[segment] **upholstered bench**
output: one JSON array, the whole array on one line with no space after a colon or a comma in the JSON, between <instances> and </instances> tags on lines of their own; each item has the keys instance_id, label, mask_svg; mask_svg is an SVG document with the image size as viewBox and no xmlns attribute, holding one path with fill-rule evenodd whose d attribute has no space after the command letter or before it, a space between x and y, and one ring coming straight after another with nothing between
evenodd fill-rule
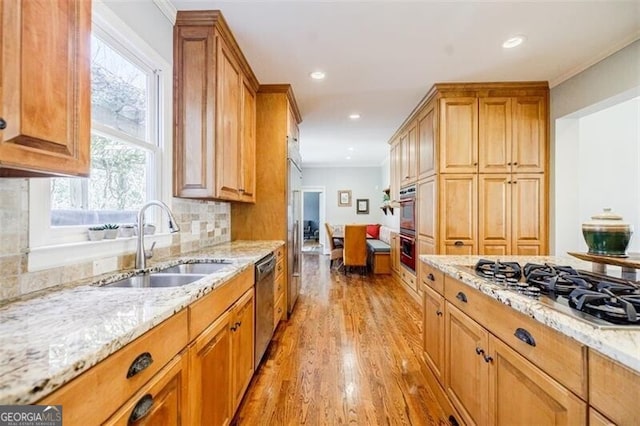
<instances>
[{"instance_id":1,"label":"upholstered bench","mask_svg":"<svg viewBox=\"0 0 640 426\"><path fill-rule=\"evenodd\" d=\"M368 259L367 263L370 270L372 270L374 274L391 274L390 263L390 245L378 239L368 239L367 242Z\"/></svg>"}]
</instances>

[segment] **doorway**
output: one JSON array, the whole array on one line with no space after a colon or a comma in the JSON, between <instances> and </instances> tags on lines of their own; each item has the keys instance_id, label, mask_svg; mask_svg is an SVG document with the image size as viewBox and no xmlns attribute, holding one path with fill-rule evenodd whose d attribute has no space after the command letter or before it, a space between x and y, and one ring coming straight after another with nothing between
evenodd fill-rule
<instances>
[{"instance_id":1,"label":"doorway","mask_svg":"<svg viewBox=\"0 0 640 426\"><path fill-rule=\"evenodd\" d=\"M303 244L302 251L306 253L326 254L327 250L325 242L325 231L324 227L325 219L325 191L324 187L302 187L303 202L302 205L303 229Z\"/></svg>"}]
</instances>

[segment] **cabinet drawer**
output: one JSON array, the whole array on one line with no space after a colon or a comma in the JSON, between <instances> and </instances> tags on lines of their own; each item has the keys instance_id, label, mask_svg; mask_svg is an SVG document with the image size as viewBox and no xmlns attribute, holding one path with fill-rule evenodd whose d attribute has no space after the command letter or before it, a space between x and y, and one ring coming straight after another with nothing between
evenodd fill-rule
<instances>
[{"instance_id":1,"label":"cabinet drawer","mask_svg":"<svg viewBox=\"0 0 640 426\"><path fill-rule=\"evenodd\" d=\"M280 275L285 275L285 268L284 257L278 257L277 260L275 270L275 276L277 277Z\"/></svg>"},{"instance_id":2,"label":"cabinet drawer","mask_svg":"<svg viewBox=\"0 0 640 426\"><path fill-rule=\"evenodd\" d=\"M279 274L274 281L274 299L277 300L280 296L284 294L284 274Z\"/></svg>"},{"instance_id":3,"label":"cabinet drawer","mask_svg":"<svg viewBox=\"0 0 640 426\"><path fill-rule=\"evenodd\" d=\"M640 410L637 405L640 398L640 374L593 350L589 350L589 400L590 404L618 425L640 425Z\"/></svg>"},{"instance_id":4,"label":"cabinet drawer","mask_svg":"<svg viewBox=\"0 0 640 426\"><path fill-rule=\"evenodd\" d=\"M189 401L186 393L187 385L188 356L180 355L174 359L148 383L131 398L110 418L103 425L108 426L125 426L133 424L131 420L132 413L140 406L151 403L148 410L136 423L153 425L158 424L186 424L186 416Z\"/></svg>"},{"instance_id":5,"label":"cabinet drawer","mask_svg":"<svg viewBox=\"0 0 640 426\"><path fill-rule=\"evenodd\" d=\"M445 296L448 302L460 309L506 343L512 348L580 397L587 400L586 362L587 358L586 347L571 339L493 299L481 293L477 290L446 275L445 280ZM534 340L530 344L525 342L529 337Z\"/></svg>"},{"instance_id":6,"label":"cabinet drawer","mask_svg":"<svg viewBox=\"0 0 640 426\"><path fill-rule=\"evenodd\" d=\"M285 300L284 295L280 295L276 300L275 304L274 305L274 329L276 328L280 320L284 318L285 314L285 303L284 305Z\"/></svg>"},{"instance_id":7,"label":"cabinet drawer","mask_svg":"<svg viewBox=\"0 0 640 426\"><path fill-rule=\"evenodd\" d=\"M197 336L227 309L250 288L254 285L254 268L250 267L237 276L213 291L201 299L189 306L189 340L193 340Z\"/></svg>"},{"instance_id":8,"label":"cabinet drawer","mask_svg":"<svg viewBox=\"0 0 640 426\"><path fill-rule=\"evenodd\" d=\"M405 268L401 268L401 273L400 273L402 281L408 286L415 291L417 291L416 282L416 276L414 275Z\"/></svg>"},{"instance_id":9,"label":"cabinet drawer","mask_svg":"<svg viewBox=\"0 0 640 426\"><path fill-rule=\"evenodd\" d=\"M63 387L41 400L39 404L64 406L63 419L64 426L83 425L87 424L87 419L100 423L113 413L145 383L185 347L188 341L187 330L187 311L183 310L135 340ZM139 363L139 372L128 378L129 369L134 374L132 366L137 359L144 360ZM152 360L147 367L143 367L148 360Z\"/></svg>"},{"instance_id":10,"label":"cabinet drawer","mask_svg":"<svg viewBox=\"0 0 640 426\"><path fill-rule=\"evenodd\" d=\"M278 262L281 261L283 261L285 256L284 255L284 245L275 250L275 255Z\"/></svg>"},{"instance_id":11,"label":"cabinet drawer","mask_svg":"<svg viewBox=\"0 0 640 426\"><path fill-rule=\"evenodd\" d=\"M444 274L440 271L423 262L421 265L422 267L422 275L421 280L423 284L430 287L439 293L444 295Z\"/></svg>"}]
</instances>

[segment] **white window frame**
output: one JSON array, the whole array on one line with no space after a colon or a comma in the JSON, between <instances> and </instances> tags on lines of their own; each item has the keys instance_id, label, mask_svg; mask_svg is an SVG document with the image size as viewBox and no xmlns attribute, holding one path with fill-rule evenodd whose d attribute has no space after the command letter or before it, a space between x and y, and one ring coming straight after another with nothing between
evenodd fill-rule
<instances>
[{"instance_id":1,"label":"white window frame","mask_svg":"<svg viewBox=\"0 0 640 426\"><path fill-rule=\"evenodd\" d=\"M93 3L92 18L93 30L101 39L118 44L128 53L127 58L134 63L155 71L157 92L150 94L158 99L155 125L149 131L158 132L149 139L158 141L158 147L154 149L154 162L150 165L148 184L152 191L153 198L162 200L171 205L171 183L172 157L171 153L172 117L172 66L107 7L98 0ZM79 226L51 227L50 223L51 201L51 186L50 179L29 179L29 239L28 270L33 271L125 254L135 251L135 238L119 238L115 240L87 241L87 225ZM158 226L159 233L147 239L156 242L158 247L169 246L171 241L165 221L160 220ZM102 130L100 125L92 124L92 132ZM146 214L150 219L153 213L150 209ZM105 134L111 133L108 129L104 129ZM139 143L126 139L137 146ZM125 139L120 133L117 138Z\"/></svg>"}]
</instances>

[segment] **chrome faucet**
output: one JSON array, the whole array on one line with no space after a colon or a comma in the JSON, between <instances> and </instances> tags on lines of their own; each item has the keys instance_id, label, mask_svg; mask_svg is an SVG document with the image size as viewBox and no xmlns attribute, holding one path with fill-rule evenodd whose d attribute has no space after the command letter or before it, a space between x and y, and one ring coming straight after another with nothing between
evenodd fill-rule
<instances>
[{"instance_id":1,"label":"chrome faucet","mask_svg":"<svg viewBox=\"0 0 640 426\"><path fill-rule=\"evenodd\" d=\"M155 241L148 251L144 249L144 213L147 208L154 205L158 206L166 212L169 218L169 231L172 233L178 232L180 229L175 218L169 208L164 202L156 200L152 200L143 205L140 209L137 216L137 230L138 232L135 267L137 269L142 269L146 268L146 260L151 258L153 255L153 249L155 245Z\"/></svg>"}]
</instances>

